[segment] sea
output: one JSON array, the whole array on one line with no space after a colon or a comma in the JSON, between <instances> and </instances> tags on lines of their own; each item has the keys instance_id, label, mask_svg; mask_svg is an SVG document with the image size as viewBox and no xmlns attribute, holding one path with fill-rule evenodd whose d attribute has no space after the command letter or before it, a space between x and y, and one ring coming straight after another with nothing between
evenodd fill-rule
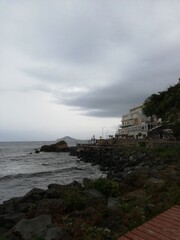
<instances>
[{"instance_id":1,"label":"sea","mask_svg":"<svg viewBox=\"0 0 180 240\"><path fill-rule=\"evenodd\" d=\"M70 156L69 153L63 152L58 153L52 152L43 152L35 153L35 150L40 148L42 145L51 144L55 142L39 142L0 142L0 203L1 203L14 197L22 196L28 192L33 188L47 189L48 185L52 183L61 184L66 184L70 183L74 181L82 182L84 178L95 179L99 177L105 177L105 173L101 172L98 166L93 166L89 163L84 162L79 160L76 156Z\"/></svg>"}]
</instances>

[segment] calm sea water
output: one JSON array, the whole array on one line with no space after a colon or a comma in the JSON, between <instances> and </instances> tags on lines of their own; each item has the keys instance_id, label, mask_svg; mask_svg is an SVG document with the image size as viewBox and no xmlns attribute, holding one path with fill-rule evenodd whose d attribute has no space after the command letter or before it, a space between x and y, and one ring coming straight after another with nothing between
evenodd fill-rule
<instances>
[{"instance_id":1,"label":"calm sea water","mask_svg":"<svg viewBox=\"0 0 180 240\"><path fill-rule=\"evenodd\" d=\"M34 187L39 188L46 189L50 183L66 184L71 182L75 180L82 183L83 178L87 177L93 179L100 177L105 175L99 170L98 166L91 166L91 164L86 163L79 161L77 157L71 156L67 153L47 153L41 152L36 154L34 149L39 148L43 145L52 143L50 142L0 142L0 203L13 197L22 196Z\"/></svg>"}]
</instances>

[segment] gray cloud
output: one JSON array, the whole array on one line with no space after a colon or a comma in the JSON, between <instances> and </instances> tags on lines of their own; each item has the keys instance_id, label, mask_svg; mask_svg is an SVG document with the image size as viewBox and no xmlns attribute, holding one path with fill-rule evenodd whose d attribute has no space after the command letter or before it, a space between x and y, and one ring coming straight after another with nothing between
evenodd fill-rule
<instances>
[{"instance_id":1,"label":"gray cloud","mask_svg":"<svg viewBox=\"0 0 180 240\"><path fill-rule=\"evenodd\" d=\"M133 105L142 103L146 97L154 92L163 90L171 84L176 83L180 73L179 67L180 51L180 30L179 26L180 18L180 2L175 0L140 1L108 1L104 0L96 1L51 1L31 2L25 1L20 4L16 1L7 1L1 9L1 26L4 38L0 41L7 49L13 48L30 62L20 68L21 73L33 80L31 89L51 93L56 102L82 111L84 115L102 117L118 117L129 109ZM5 7L7 16L2 12Z\"/></svg>"},{"instance_id":2,"label":"gray cloud","mask_svg":"<svg viewBox=\"0 0 180 240\"><path fill-rule=\"evenodd\" d=\"M83 94L80 96L76 96L69 99L64 98L64 103L70 106L79 107L83 110L84 110L84 114L92 116L105 117L120 117L123 113L127 112L129 108L133 105L139 104L143 102L146 96L147 92L142 92L142 88L140 93L137 89L136 82L133 86L130 82L129 86L125 84L124 85L119 84L113 85L113 86L100 89L92 90L90 92Z\"/></svg>"}]
</instances>

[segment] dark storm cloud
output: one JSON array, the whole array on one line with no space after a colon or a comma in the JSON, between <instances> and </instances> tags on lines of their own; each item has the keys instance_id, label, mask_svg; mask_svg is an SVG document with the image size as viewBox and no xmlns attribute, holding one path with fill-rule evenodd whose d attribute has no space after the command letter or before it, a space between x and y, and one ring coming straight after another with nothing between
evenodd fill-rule
<instances>
[{"instance_id":1,"label":"dark storm cloud","mask_svg":"<svg viewBox=\"0 0 180 240\"><path fill-rule=\"evenodd\" d=\"M179 76L179 64L180 54L179 47L177 44L176 48L171 46L167 49L165 51L155 52L151 55L144 55L142 60L136 63L128 69L130 70L121 82L121 80L111 84L110 86L102 87L103 88L92 89L88 92L80 95L69 98L64 97L64 104L71 106L78 107L83 110L86 115L102 117L118 117L125 113L132 107L135 105L142 104L145 100L148 97L152 94L167 89L171 85L177 83Z\"/></svg>"},{"instance_id":2,"label":"dark storm cloud","mask_svg":"<svg viewBox=\"0 0 180 240\"><path fill-rule=\"evenodd\" d=\"M141 91L140 88L138 92L137 88L136 83L133 84L131 83L128 84L117 84L112 86L99 89L93 90L87 93L81 94L81 96L76 96L69 99L64 99L64 104L66 104L70 106L78 107L84 111L84 114L92 116L105 117L120 117L122 114L127 112L133 105L140 104L144 101L146 96L147 96L147 91L143 91L142 88L146 86L141 86Z\"/></svg>"},{"instance_id":3,"label":"dark storm cloud","mask_svg":"<svg viewBox=\"0 0 180 240\"><path fill-rule=\"evenodd\" d=\"M115 0L109 1L104 0L96 1L83 1L79 0L75 1L52 1L52 3L41 1L33 2L23 2L20 6L16 0L9 6L9 17L5 24L4 31L4 37L8 29L8 50L12 46L25 57L30 57L30 62L21 68L21 72L33 80L31 89L51 93L57 103L63 104L82 111L85 115L101 117L118 117L129 110L129 108L137 104L141 104L150 94L163 90L171 84L176 83L180 73L179 58L180 60L180 30L179 26L180 20L180 2L176 0L172 1L168 0L147 1L139 0L135 2L130 0L116 1ZM2 11L2 24L4 16Z\"/></svg>"}]
</instances>

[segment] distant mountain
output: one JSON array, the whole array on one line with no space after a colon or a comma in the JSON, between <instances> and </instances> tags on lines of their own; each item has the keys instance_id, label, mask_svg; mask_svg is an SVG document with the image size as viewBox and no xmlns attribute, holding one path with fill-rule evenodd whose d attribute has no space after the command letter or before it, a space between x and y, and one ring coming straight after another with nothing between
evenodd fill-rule
<instances>
[{"instance_id":1,"label":"distant mountain","mask_svg":"<svg viewBox=\"0 0 180 240\"><path fill-rule=\"evenodd\" d=\"M62 140L66 142L69 147L74 146L76 146L78 144L84 144L88 143L89 140L82 140L73 138L69 136L65 136L62 138L57 139L57 141L61 141Z\"/></svg>"}]
</instances>

